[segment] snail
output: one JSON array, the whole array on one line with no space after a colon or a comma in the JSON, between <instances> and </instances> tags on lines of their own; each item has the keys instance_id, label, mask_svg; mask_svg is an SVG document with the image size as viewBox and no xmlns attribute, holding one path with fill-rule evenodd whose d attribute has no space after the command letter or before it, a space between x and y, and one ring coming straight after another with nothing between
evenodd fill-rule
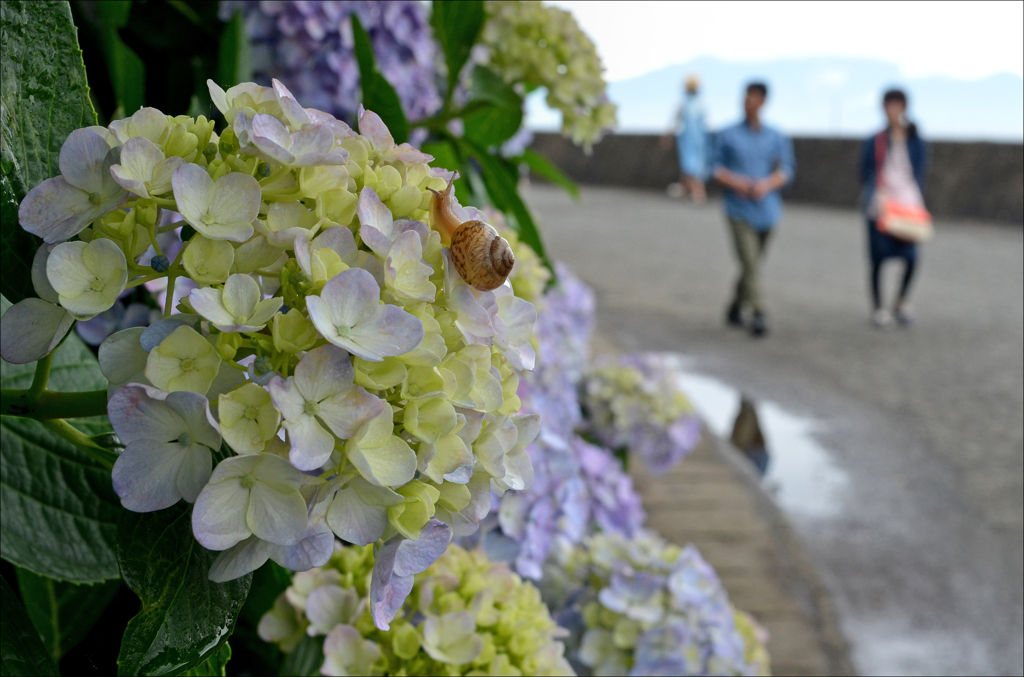
<instances>
[{"instance_id":1,"label":"snail","mask_svg":"<svg viewBox=\"0 0 1024 677\"><path fill-rule=\"evenodd\" d=\"M454 174L447 187L441 192L430 189L434 194L430 207L431 223L441 233L442 243L449 246L453 265L466 283L478 291L489 291L503 285L513 267L515 259L510 245L493 227L479 220L460 222L453 209L457 203L454 196Z\"/></svg>"}]
</instances>

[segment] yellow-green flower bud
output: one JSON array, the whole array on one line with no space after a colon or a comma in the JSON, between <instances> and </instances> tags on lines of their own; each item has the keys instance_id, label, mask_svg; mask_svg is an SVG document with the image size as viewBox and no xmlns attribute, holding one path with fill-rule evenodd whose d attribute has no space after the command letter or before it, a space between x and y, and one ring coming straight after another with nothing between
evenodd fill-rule
<instances>
[{"instance_id":1,"label":"yellow-green flower bud","mask_svg":"<svg viewBox=\"0 0 1024 677\"><path fill-rule=\"evenodd\" d=\"M187 161L194 159L199 142L196 134L190 132L185 123L177 122L172 128L169 136L164 146L164 152L167 157L176 156L184 158Z\"/></svg>"},{"instance_id":2,"label":"yellow-green flower bud","mask_svg":"<svg viewBox=\"0 0 1024 677\"><path fill-rule=\"evenodd\" d=\"M286 314L278 313L274 315L272 323L273 346L277 351L292 354L306 351L312 348L318 338L318 334L314 325L298 309L292 308Z\"/></svg>"},{"instance_id":3,"label":"yellow-green flower bud","mask_svg":"<svg viewBox=\"0 0 1024 677\"><path fill-rule=\"evenodd\" d=\"M394 387L400 384L406 379L407 370L404 364L394 357L387 357L378 362L372 362L357 357L354 362L356 383L370 390L379 391Z\"/></svg>"},{"instance_id":4,"label":"yellow-green flower bud","mask_svg":"<svg viewBox=\"0 0 1024 677\"><path fill-rule=\"evenodd\" d=\"M217 336L215 348L223 360L232 360L240 347L242 342L242 335L235 333L221 333Z\"/></svg>"},{"instance_id":5,"label":"yellow-green flower bud","mask_svg":"<svg viewBox=\"0 0 1024 677\"><path fill-rule=\"evenodd\" d=\"M261 452L269 441L275 438L280 420L280 413L273 407L270 396L265 389L250 381L231 392L219 395L218 410L222 437L238 454L253 454Z\"/></svg>"},{"instance_id":6,"label":"yellow-green flower bud","mask_svg":"<svg viewBox=\"0 0 1024 677\"><path fill-rule=\"evenodd\" d=\"M356 195L344 188L337 188L320 193L317 198L317 215L340 225L349 226L352 222L356 212L358 199Z\"/></svg>"},{"instance_id":7,"label":"yellow-green flower bud","mask_svg":"<svg viewBox=\"0 0 1024 677\"><path fill-rule=\"evenodd\" d=\"M189 241L182 257L184 267L191 278L196 282L202 285L211 285L225 282L231 270L235 256L235 251L231 243L225 240L213 240L197 233Z\"/></svg>"},{"instance_id":8,"label":"yellow-green flower bud","mask_svg":"<svg viewBox=\"0 0 1024 677\"><path fill-rule=\"evenodd\" d=\"M404 660L408 660L412 658L419 652L421 644L419 634L413 625L409 623L403 623L395 628L392 640L392 647L395 654Z\"/></svg>"},{"instance_id":9,"label":"yellow-green flower bud","mask_svg":"<svg viewBox=\"0 0 1024 677\"><path fill-rule=\"evenodd\" d=\"M422 201L423 195L419 188L413 185L406 185L401 187L392 194L390 198L386 200L388 206L392 213L395 219L408 216L415 210L419 209Z\"/></svg>"},{"instance_id":10,"label":"yellow-green flower bud","mask_svg":"<svg viewBox=\"0 0 1024 677\"><path fill-rule=\"evenodd\" d=\"M405 498L404 502L388 508L388 518L391 525L401 534L407 538L414 540L418 538L423 527L435 513L434 503L438 500L440 493L436 488L418 480L414 480L395 490Z\"/></svg>"}]
</instances>

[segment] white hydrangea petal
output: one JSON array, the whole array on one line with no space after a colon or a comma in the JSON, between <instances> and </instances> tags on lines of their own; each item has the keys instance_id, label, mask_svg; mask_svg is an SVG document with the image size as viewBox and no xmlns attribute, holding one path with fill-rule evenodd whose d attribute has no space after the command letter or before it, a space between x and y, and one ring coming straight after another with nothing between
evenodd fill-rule
<instances>
[{"instance_id":1,"label":"white hydrangea petal","mask_svg":"<svg viewBox=\"0 0 1024 677\"><path fill-rule=\"evenodd\" d=\"M337 393L346 390L354 381L354 370L347 352L335 346L325 345L306 353L296 367L294 378L299 391L306 400L319 402Z\"/></svg>"},{"instance_id":2,"label":"white hydrangea petal","mask_svg":"<svg viewBox=\"0 0 1024 677\"><path fill-rule=\"evenodd\" d=\"M39 298L54 304L58 303L59 294L51 285L46 273L46 267L51 248L51 246L45 244L37 249L33 259L31 270L31 277L34 288Z\"/></svg>"},{"instance_id":3,"label":"white hydrangea petal","mask_svg":"<svg viewBox=\"0 0 1024 677\"><path fill-rule=\"evenodd\" d=\"M294 420L304 414L305 399L300 392L294 378L285 379L276 375L270 382L268 388L274 407L288 420Z\"/></svg>"},{"instance_id":4,"label":"white hydrangea petal","mask_svg":"<svg viewBox=\"0 0 1024 677\"><path fill-rule=\"evenodd\" d=\"M148 353L141 345L141 337L144 332L143 327L133 327L115 333L105 339L99 348L98 359L101 372L108 380L108 399L121 386L131 382L149 385L149 381L144 376Z\"/></svg>"},{"instance_id":5,"label":"white hydrangea petal","mask_svg":"<svg viewBox=\"0 0 1024 677\"><path fill-rule=\"evenodd\" d=\"M301 470L316 470L329 460L330 455L334 448L334 437L318 423L313 416L303 415L295 419L286 420L283 424L287 431L291 447L289 459L294 466Z\"/></svg>"},{"instance_id":6,"label":"white hydrangea petal","mask_svg":"<svg viewBox=\"0 0 1024 677\"><path fill-rule=\"evenodd\" d=\"M177 156L172 156L157 164L152 173L152 177L150 181L150 192L154 195L162 195L172 190L173 175L175 171L186 163L184 159Z\"/></svg>"},{"instance_id":7,"label":"white hydrangea petal","mask_svg":"<svg viewBox=\"0 0 1024 677\"><path fill-rule=\"evenodd\" d=\"M294 546L276 546L271 552L271 558L279 565L293 571L307 571L313 568L325 565L333 554L335 541L334 535L322 520L318 520L308 528L304 538Z\"/></svg>"},{"instance_id":8,"label":"white hydrangea petal","mask_svg":"<svg viewBox=\"0 0 1024 677\"><path fill-rule=\"evenodd\" d=\"M401 355L414 349L420 344L424 336L424 328L420 320L401 308L391 305L384 305L372 321L362 323L352 328L350 337L362 350L355 353L367 360L380 361L385 357Z\"/></svg>"},{"instance_id":9,"label":"white hydrangea petal","mask_svg":"<svg viewBox=\"0 0 1024 677\"><path fill-rule=\"evenodd\" d=\"M374 148L378 150L383 150L395 147L395 141L389 130L379 115L371 111L365 110L360 104L360 110L358 118L358 123L359 133L372 143Z\"/></svg>"},{"instance_id":10,"label":"white hydrangea petal","mask_svg":"<svg viewBox=\"0 0 1024 677\"><path fill-rule=\"evenodd\" d=\"M31 190L22 201L18 209L18 219L20 224L26 231L42 238L47 244L51 244L64 241L80 232L93 220L102 215L101 205L94 205L90 202L88 194L68 183L62 176L46 179Z\"/></svg>"},{"instance_id":11,"label":"white hydrangea petal","mask_svg":"<svg viewBox=\"0 0 1024 677\"><path fill-rule=\"evenodd\" d=\"M226 96L225 91L216 83L212 79L208 79L207 84L211 99L214 104L222 114L227 115L230 109Z\"/></svg>"},{"instance_id":12,"label":"white hydrangea petal","mask_svg":"<svg viewBox=\"0 0 1024 677\"><path fill-rule=\"evenodd\" d=\"M338 254L340 259L345 263L354 262L358 251L353 234L350 229L344 226L334 226L322 231L313 241L313 249L327 248Z\"/></svg>"},{"instance_id":13,"label":"white hydrangea petal","mask_svg":"<svg viewBox=\"0 0 1024 677\"><path fill-rule=\"evenodd\" d=\"M176 480L182 465L186 458L186 449L176 442L162 442L151 439L138 439L128 445L115 462L112 472L112 484L124 507L134 512L149 512L164 509L178 502L182 497L178 490Z\"/></svg>"},{"instance_id":14,"label":"white hydrangea petal","mask_svg":"<svg viewBox=\"0 0 1024 677\"><path fill-rule=\"evenodd\" d=\"M103 194L104 187L103 165L111 148L103 137L88 129L78 129L70 133L62 145L58 161L61 174L69 184L88 193Z\"/></svg>"},{"instance_id":15,"label":"white hydrangea petal","mask_svg":"<svg viewBox=\"0 0 1024 677\"><path fill-rule=\"evenodd\" d=\"M155 167L164 161L164 153L150 141L144 137L136 137L128 140L121 150L120 164L115 164L110 168L110 172L115 181L125 189L145 198L151 197L145 184L152 180Z\"/></svg>"},{"instance_id":16,"label":"white hydrangea petal","mask_svg":"<svg viewBox=\"0 0 1024 677\"><path fill-rule=\"evenodd\" d=\"M166 404L167 394L153 387L136 384L131 384L121 388L108 400L107 411L111 424L122 443L126 444L145 439L167 442L177 440L180 435L188 431L188 425L180 414Z\"/></svg>"},{"instance_id":17,"label":"white hydrangea petal","mask_svg":"<svg viewBox=\"0 0 1024 677\"><path fill-rule=\"evenodd\" d=\"M247 524L246 514L249 501L249 490L243 488L239 480L232 478L225 481L211 481L202 490L195 503L192 516L193 533L200 544L211 550L225 550L253 534ZM237 457L220 463L214 472L215 476L226 462L250 457Z\"/></svg>"},{"instance_id":18,"label":"white hydrangea petal","mask_svg":"<svg viewBox=\"0 0 1024 677\"><path fill-rule=\"evenodd\" d=\"M263 300L258 303L249 318L249 325L261 328L273 318L273 317L283 305L283 298L279 297L272 298Z\"/></svg>"},{"instance_id":19,"label":"white hydrangea petal","mask_svg":"<svg viewBox=\"0 0 1024 677\"><path fill-rule=\"evenodd\" d=\"M391 243L391 235L393 228L393 217L391 211L383 204L375 190L368 186L361 190L356 212L360 223L360 236L366 245L376 254L382 257L386 255Z\"/></svg>"},{"instance_id":20,"label":"white hydrangea petal","mask_svg":"<svg viewBox=\"0 0 1024 677\"><path fill-rule=\"evenodd\" d=\"M244 242L252 236L251 222L258 216L262 193L258 181L250 175L237 172L232 172L220 178L215 185L210 204L210 213L221 225L243 224L249 227L249 234L234 241Z\"/></svg>"},{"instance_id":21,"label":"white hydrangea petal","mask_svg":"<svg viewBox=\"0 0 1024 677\"><path fill-rule=\"evenodd\" d=\"M258 284L250 275L234 274L229 276L224 286L221 299L223 306L236 320L240 324L251 316L257 305L262 298L262 294Z\"/></svg>"},{"instance_id":22,"label":"white hydrangea petal","mask_svg":"<svg viewBox=\"0 0 1024 677\"><path fill-rule=\"evenodd\" d=\"M296 160L295 155L290 151L291 139L287 128L274 116L262 114L256 114L251 126L252 136L252 142L258 150L270 158L288 166Z\"/></svg>"},{"instance_id":23,"label":"white hydrangea petal","mask_svg":"<svg viewBox=\"0 0 1024 677\"><path fill-rule=\"evenodd\" d=\"M0 355L8 362L14 364L25 364L33 362L49 354L69 331L74 319L65 309L39 298L26 298L10 307L0 321Z\"/></svg>"},{"instance_id":24,"label":"white hydrangea petal","mask_svg":"<svg viewBox=\"0 0 1024 677\"><path fill-rule=\"evenodd\" d=\"M373 319L379 307L380 289L373 277L368 271L358 268L351 268L340 273L330 280L324 287L321 297L328 303L332 320L336 326L353 327Z\"/></svg>"},{"instance_id":25,"label":"white hydrangea petal","mask_svg":"<svg viewBox=\"0 0 1024 677\"><path fill-rule=\"evenodd\" d=\"M258 482L251 488L246 517L248 526L257 537L278 545L289 546L297 544L305 535L308 514L306 504L298 490L282 491L263 482Z\"/></svg>"},{"instance_id":26,"label":"white hydrangea petal","mask_svg":"<svg viewBox=\"0 0 1024 677\"><path fill-rule=\"evenodd\" d=\"M164 400L165 405L179 415L187 427L188 432L195 442L212 449L218 449L221 444L221 435L210 422L209 407L209 402L205 396L191 391L179 391L168 394Z\"/></svg>"},{"instance_id":27,"label":"white hydrangea petal","mask_svg":"<svg viewBox=\"0 0 1024 677\"><path fill-rule=\"evenodd\" d=\"M326 635L336 626L350 621L359 601L358 593L354 589L346 588L336 585L326 585L313 589L307 597L305 613L311 624L310 633L316 635Z\"/></svg>"},{"instance_id":28,"label":"white hydrangea petal","mask_svg":"<svg viewBox=\"0 0 1024 677\"><path fill-rule=\"evenodd\" d=\"M224 306L221 299L222 291L211 287L192 289L188 297L193 309L205 318L216 325L231 325L235 324L235 318Z\"/></svg>"},{"instance_id":29,"label":"white hydrangea petal","mask_svg":"<svg viewBox=\"0 0 1024 677\"><path fill-rule=\"evenodd\" d=\"M381 415L387 405L379 398L356 386L352 386L320 402L318 416L331 430L337 436L342 439L351 438L366 421Z\"/></svg>"},{"instance_id":30,"label":"white hydrangea petal","mask_svg":"<svg viewBox=\"0 0 1024 677\"><path fill-rule=\"evenodd\" d=\"M183 165L174 171L172 178L172 189L178 211L187 222L198 230L205 225L201 221L206 215L214 195L215 185L213 180L204 168L190 163Z\"/></svg>"},{"instance_id":31,"label":"white hydrangea petal","mask_svg":"<svg viewBox=\"0 0 1024 677\"><path fill-rule=\"evenodd\" d=\"M337 493L327 513L327 523L336 535L343 540L365 547L381 538L387 525L387 507L382 505L369 505L360 498L353 487L345 487Z\"/></svg>"},{"instance_id":32,"label":"white hydrangea petal","mask_svg":"<svg viewBox=\"0 0 1024 677\"><path fill-rule=\"evenodd\" d=\"M212 455L209 447L199 444L192 444L185 452L175 480L176 491L188 502L193 504L206 484L212 472Z\"/></svg>"},{"instance_id":33,"label":"white hydrangea petal","mask_svg":"<svg viewBox=\"0 0 1024 677\"><path fill-rule=\"evenodd\" d=\"M277 547L254 536L250 536L219 554L211 566L208 577L212 582L223 583L236 579L257 569L265 563L270 557L271 552Z\"/></svg>"}]
</instances>

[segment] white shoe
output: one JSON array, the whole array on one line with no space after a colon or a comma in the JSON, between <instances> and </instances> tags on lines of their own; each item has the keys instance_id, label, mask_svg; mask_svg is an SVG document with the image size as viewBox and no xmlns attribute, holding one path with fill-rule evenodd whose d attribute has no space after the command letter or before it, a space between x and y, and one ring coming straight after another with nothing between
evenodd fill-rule
<instances>
[{"instance_id":1,"label":"white shoe","mask_svg":"<svg viewBox=\"0 0 1024 677\"><path fill-rule=\"evenodd\" d=\"M678 199L683 197L685 193L685 190L681 183L676 182L676 183L669 184L666 190L668 196L672 198Z\"/></svg>"},{"instance_id":2,"label":"white shoe","mask_svg":"<svg viewBox=\"0 0 1024 677\"><path fill-rule=\"evenodd\" d=\"M876 310L872 313L871 320L872 324L877 328L884 329L890 328L893 323L893 317L889 310L882 308Z\"/></svg>"}]
</instances>

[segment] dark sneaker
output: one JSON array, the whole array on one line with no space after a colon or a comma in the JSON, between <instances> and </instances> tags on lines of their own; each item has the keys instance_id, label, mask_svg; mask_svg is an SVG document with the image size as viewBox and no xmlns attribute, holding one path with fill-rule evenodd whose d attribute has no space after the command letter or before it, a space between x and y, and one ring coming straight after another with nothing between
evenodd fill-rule
<instances>
[{"instance_id":1,"label":"dark sneaker","mask_svg":"<svg viewBox=\"0 0 1024 677\"><path fill-rule=\"evenodd\" d=\"M741 328L744 327L740 303L734 303L729 306L726 316L726 324L731 327Z\"/></svg>"},{"instance_id":2,"label":"dark sneaker","mask_svg":"<svg viewBox=\"0 0 1024 677\"><path fill-rule=\"evenodd\" d=\"M751 335L755 337L764 337L768 332L769 328L767 320L763 313L755 311L752 317L749 327Z\"/></svg>"}]
</instances>

